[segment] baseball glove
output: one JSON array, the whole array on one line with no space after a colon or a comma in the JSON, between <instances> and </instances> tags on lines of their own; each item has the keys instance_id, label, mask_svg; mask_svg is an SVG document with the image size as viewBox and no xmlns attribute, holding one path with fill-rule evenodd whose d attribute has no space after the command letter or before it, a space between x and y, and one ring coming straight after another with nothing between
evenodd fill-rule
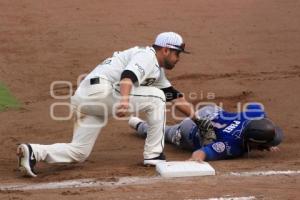
<instances>
[{"instance_id":1,"label":"baseball glove","mask_svg":"<svg viewBox=\"0 0 300 200\"><path fill-rule=\"evenodd\" d=\"M199 130L200 136L202 140L203 141L200 141L203 146L205 146L215 141L216 139L216 135L214 129L214 127L211 121L212 120L210 120L206 118L198 118L194 120Z\"/></svg>"}]
</instances>

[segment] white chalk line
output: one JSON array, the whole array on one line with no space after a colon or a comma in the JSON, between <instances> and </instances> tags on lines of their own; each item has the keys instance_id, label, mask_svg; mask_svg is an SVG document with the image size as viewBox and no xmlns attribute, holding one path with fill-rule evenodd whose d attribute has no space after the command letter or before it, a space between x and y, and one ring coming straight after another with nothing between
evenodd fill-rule
<instances>
[{"instance_id":1,"label":"white chalk line","mask_svg":"<svg viewBox=\"0 0 300 200\"><path fill-rule=\"evenodd\" d=\"M197 199L200 200L255 200L256 198L255 196L241 197L227 197L229 196L225 197L214 198L202 199ZM186 199L189 200L196 200L194 199Z\"/></svg>"},{"instance_id":2,"label":"white chalk line","mask_svg":"<svg viewBox=\"0 0 300 200\"><path fill-rule=\"evenodd\" d=\"M257 198L254 196L249 196L247 197L222 197L216 198L202 199L198 199L201 200L254 200ZM192 200L191 198L190 200Z\"/></svg>"},{"instance_id":3,"label":"white chalk line","mask_svg":"<svg viewBox=\"0 0 300 200\"><path fill-rule=\"evenodd\" d=\"M290 170L286 171L275 171L271 170L273 171L261 171L245 172L231 172L230 175L235 176L263 176L280 175L285 175L300 174L300 170L294 171Z\"/></svg>"},{"instance_id":4,"label":"white chalk line","mask_svg":"<svg viewBox=\"0 0 300 200\"><path fill-rule=\"evenodd\" d=\"M155 176L157 177L122 177L117 180L119 181L103 181L92 178L93 179L79 179L69 180L57 182L39 183L37 184L29 184L25 183L21 184L14 184L0 185L0 191L11 190L31 190L52 189L56 189L75 188L79 188L100 187L115 187L140 184L139 185L145 184L149 184L157 182L162 180L166 180L166 178L163 178L159 176Z\"/></svg>"},{"instance_id":5,"label":"white chalk line","mask_svg":"<svg viewBox=\"0 0 300 200\"><path fill-rule=\"evenodd\" d=\"M132 185L139 185L150 184L165 181L170 179L174 182L179 182L187 179L178 178L174 179L175 178L167 178L159 176L155 176L153 177L122 177L115 181L106 181L94 179L79 179L69 180L57 182L52 182L32 184L25 183L13 184L4 184L0 185L0 191L14 191L19 190L23 191L32 190L64 189L69 188L67 189L73 188L106 187L116 187ZM231 172L228 174L222 174L228 176L263 176L286 175L300 175L300 170L295 171L289 170L287 171L264 171L242 172ZM184 178L189 178L188 176Z\"/></svg>"}]
</instances>

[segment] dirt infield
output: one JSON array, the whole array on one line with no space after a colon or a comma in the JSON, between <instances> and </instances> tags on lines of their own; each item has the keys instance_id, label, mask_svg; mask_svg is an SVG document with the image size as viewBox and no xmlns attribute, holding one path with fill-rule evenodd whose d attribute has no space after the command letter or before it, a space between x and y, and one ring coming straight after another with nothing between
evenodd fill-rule
<instances>
[{"instance_id":1,"label":"dirt infield","mask_svg":"<svg viewBox=\"0 0 300 200\"><path fill-rule=\"evenodd\" d=\"M48 165L41 163L38 167L39 176L34 179L21 177L17 172L15 152L17 144L25 142L47 144L70 141L73 127L72 121L56 121L51 119L49 112L52 103L68 101L55 99L49 94L52 81L69 81L75 90L78 76L89 71L114 51L121 50L137 45L150 45L157 33L164 31L176 31L184 37L188 48L193 54L182 56L174 71L168 72L168 76L176 88L185 93L186 97L192 102L211 101L224 104L225 108L234 111L238 106L251 101L257 101L264 104L269 117L282 127L285 133L285 139L278 154L253 153L247 158L210 162L217 172L217 176L175 180L166 179L155 183L105 187L42 190L14 191L0 191L0 199L184 199L204 199L216 197L236 197L253 196L257 199L298 199L300 194L299 175L290 175L241 177L225 176L231 172L281 170L300 170L299 132L300 124L300 109L298 105L300 98L300 2L296 0L229 0L225 1L203 0L157 0L149 1L129 0L125 1L109 0L63 0L59 1L33 0L1 0L0 7L0 79L23 105L22 109L0 112L0 163L0 184L32 184L91 178L104 181L116 181L121 177L151 177L156 175L154 168L146 168L141 165L144 141L134 135L125 121L121 122L113 120L103 130L95 145L92 154L85 163L70 165ZM185 160L191 153L178 150L167 144L165 152L169 160ZM55 90L55 94L64 95L68 93L68 89L65 85ZM64 107L56 110L56 115L63 116L67 113ZM177 122L169 117L168 124ZM212 93L216 95L213 100L209 99Z\"/></svg>"}]
</instances>

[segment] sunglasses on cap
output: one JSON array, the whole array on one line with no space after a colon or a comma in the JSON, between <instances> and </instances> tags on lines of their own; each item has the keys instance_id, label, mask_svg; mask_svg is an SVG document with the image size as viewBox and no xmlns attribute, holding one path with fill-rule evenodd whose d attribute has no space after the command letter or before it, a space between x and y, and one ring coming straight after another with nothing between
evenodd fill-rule
<instances>
[{"instance_id":1,"label":"sunglasses on cap","mask_svg":"<svg viewBox=\"0 0 300 200\"><path fill-rule=\"evenodd\" d=\"M183 43L180 45L176 45L167 43L168 47L169 48L177 50L184 53L188 54L191 52L185 51L185 43Z\"/></svg>"}]
</instances>

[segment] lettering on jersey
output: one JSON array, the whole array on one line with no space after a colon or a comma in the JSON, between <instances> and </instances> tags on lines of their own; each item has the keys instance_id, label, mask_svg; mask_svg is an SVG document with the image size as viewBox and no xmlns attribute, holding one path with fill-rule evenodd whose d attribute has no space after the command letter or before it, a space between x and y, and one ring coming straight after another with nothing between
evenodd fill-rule
<instances>
[{"instance_id":1,"label":"lettering on jersey","mask_svg":"<svg viewBox=\"0 0 300 200\"><path fill-rule=\"evenodd\" d=\"M157 79L153 78L148 78L140 85L143 86L147 86L152 85L155 81Z\"/></svg>"},{"instance_id":2,"label":"lettering on jersey","mask_svg":"<svg viewBox=\"0 0 300 200\"><path fill-rule=\"evenodd\" d=\"M142 77L143 76L145 75L145 71L142 66L140 66L137 62L135 65L138 69L138 70Z\"/></svg>"},{"instance_id":3,"label":"lettering on jersey","mask_svg":"<svg viewBox=\"0 0 300 200\"><path fill-rule=\"evenodd\" d=\"M238 126L241 122L236 120L234 121L233 122L233 123L226 127L223 131L223 132L230 133L236 128L238 127Z\"/></svg>"},{"instance_id":4,"label":"lettering on jersey","mask_svg":"<svg viewBox=\"0 0 300 200\"><path fill-rule=\"evenodd\" d=\"M241 127L241 129L237 130L236 130L231 134L234 135L236 139L241 139L242 138L241 133L242 135L243 130L247 124L249 122L245 121L244 121Z\"/></svg>"},{"instance_id":5,"label":"lettering on jersey","mask_svg":"<svg viewBox=\"0 0 300 200\"><path fill-rule=\"evenodd\" d=\"M226 124L222 124L215 122L211 121L213 122L211 122L214 127L214 128L221 129L222 129L227 126Z\"/></svg>"},{"instance_id":6,"label":"lettering on jersey","mask_svg":"<svg viewBox=\"0 0 300 200\"><path fill-rule=\"evenodd\" d=\"M110 58L107 59L102 62L102 65L109 64L112 62L112 59Z\"/></svg>"},{"instance_id":7,"label":"lettering on jersey","mask_svg":"<svg viewBox=\"0 0 300 200\"><path fill-rule=\"evenodd\" d=\"M222 142L217 142L213 144L212 147L217 153L221 153L224 152L225 148L225 144Z\"/></svg>"}]
</instances>

